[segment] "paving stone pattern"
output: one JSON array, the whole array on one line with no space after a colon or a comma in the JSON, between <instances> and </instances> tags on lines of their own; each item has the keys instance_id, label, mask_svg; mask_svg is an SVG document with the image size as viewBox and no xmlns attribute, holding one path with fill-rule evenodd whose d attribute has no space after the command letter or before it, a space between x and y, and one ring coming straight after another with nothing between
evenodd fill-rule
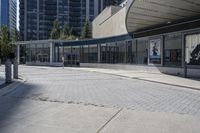
<instances>
[{"instance_id":1,"label":"paving stone pattern","mask_svg":"<svg viewBox=\"0 0 200 133\"><path fill-rule=\"evenodd\" d=\"M16 89L3 97L15 98L19 99L23 98L42 101L46 101L64 103L88 105L111 107L128 108L128 109L148 111L155 112L166 112L171 113L186 114L196 116L200 116L200 92L198 91L183 88L172 86L154 83L147 82L135 79L126 78L100 73L83 71L78 69L62 68L34 67L30 67L21 66L20 71L26 79L27 81Z\"/></svg>"}]
</instances>

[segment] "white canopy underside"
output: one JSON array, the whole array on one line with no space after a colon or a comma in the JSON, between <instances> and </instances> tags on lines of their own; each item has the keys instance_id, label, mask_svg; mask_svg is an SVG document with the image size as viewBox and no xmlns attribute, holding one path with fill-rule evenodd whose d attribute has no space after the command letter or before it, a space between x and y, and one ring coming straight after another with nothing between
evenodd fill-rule
<instances>
[{"instance_id":1,"label":"white canopy underside","mask_svg":"<svg viewBox=\"0 0 200 133\"><path fill-rule=\"evenodd\" d=\"M196 16L200 16L200 0L128 0L127 9L126 25L127 29L128 32L132 32L136 31L157 25L170 23L175 21Z\"/></svg>"}]
</instances>

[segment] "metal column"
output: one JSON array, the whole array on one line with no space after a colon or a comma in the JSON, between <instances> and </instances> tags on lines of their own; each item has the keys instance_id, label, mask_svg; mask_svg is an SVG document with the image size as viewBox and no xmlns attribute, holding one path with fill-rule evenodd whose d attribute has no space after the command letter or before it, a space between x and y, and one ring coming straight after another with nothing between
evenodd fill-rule
<instances>
[{"instance_id":1,"label":"metal column","mask_svg":"<svg viewBox=\"0 0 200 133\"><path fill-rule=\"evenodd\" d=\"M20 45L16 45L16 55L17 61L20 65Z\"/></svg>"},{"instance_id":2,"label":"metal column","mask_svg":"<svg viewBox=\"0 0 200 133\"><path fill-rule=\"evenodd\" d=\"M98 63L101 63L101 44L97 44L98 50Z\"/></svg>"}]
</instances>

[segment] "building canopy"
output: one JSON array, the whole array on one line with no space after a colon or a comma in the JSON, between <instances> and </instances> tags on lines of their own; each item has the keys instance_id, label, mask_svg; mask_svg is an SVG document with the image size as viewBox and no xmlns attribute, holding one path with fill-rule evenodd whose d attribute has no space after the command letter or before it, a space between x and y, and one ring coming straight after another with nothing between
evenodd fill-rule
<instances>
[{"instance_id":1,"label":"building canopy","mask_svg":"<svg viewBox=\"0 0 200 133\"><path fill-rule=\"evenodd\" d=\"M189 18L200 16L200 0L128 0L127 3L126 27L128 32L134 32L153 27L160 25L165 25L170 24L179 20L183 20Z\"/></svg>"}]
</instances>

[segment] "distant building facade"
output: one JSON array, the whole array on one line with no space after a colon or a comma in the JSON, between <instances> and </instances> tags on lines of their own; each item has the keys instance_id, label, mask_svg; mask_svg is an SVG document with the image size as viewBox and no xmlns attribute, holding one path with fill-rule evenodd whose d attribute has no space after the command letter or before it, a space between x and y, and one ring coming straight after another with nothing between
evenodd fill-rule
<instances>
[{"instance_id":1,"label":"distant building facade","mask_svg":"<svg viewBox=\"0 0 200 133\"><path fill-rule=\"evenodd\" d=\"M93 39L69 41L70 40L51 40L25 41L16 43L18 49L22 49L27 52L17 54L17 59L29 65L42 65L63 66L63 62L67 66L76 66L80 65L86 67L91 67L114 68L121 69L142 70L154 72L159 72L188 77L200 77L200 10L198 2L182 1L177 1L165 0L166 4L161 1L152 2L147 0L128 0L117 6L110 6L103 10L100 15L93 20Z\"/></svg>"},{"instance_id":2,"label":"distant building facade","mask_svg":"<svg viewBox=\"0 0 200 133\"><path fill-rule=\"evenodd\" d=\"M65 27L63 26L66 25L72 28L73 28L73 33L78 36L80 36L82 28L87 20L93 21L94 18L104 9L106 5L106 1L104 0L19 0L20 2L20 26L21 36L23 40L37 40L48 39L53 25L53 21L57 19L61 23L61 27Z\"/></svg>"},{"instance_id":3,"label":"distant building facade","mask_svg":"<svg viewBox=\"0 0 200 133\"><path fill-rule=\"evenodd\" d=\"M120 4L124 1L126 0L104 0L106 5L106 6L115 5L115 6Z\"/></svg>"},{"instance_id":4,"label":"distant building facade","mask_svg":"<svg viewBox=\"0 0 200 133\"><path fill-rule=\"evenodd\" d=\"M16 27L16 10L17 4L16 0L0 0L0 26L4 25L8 27L9 27L10 32L14 30Z\"/></svg>"}]
</instances>

